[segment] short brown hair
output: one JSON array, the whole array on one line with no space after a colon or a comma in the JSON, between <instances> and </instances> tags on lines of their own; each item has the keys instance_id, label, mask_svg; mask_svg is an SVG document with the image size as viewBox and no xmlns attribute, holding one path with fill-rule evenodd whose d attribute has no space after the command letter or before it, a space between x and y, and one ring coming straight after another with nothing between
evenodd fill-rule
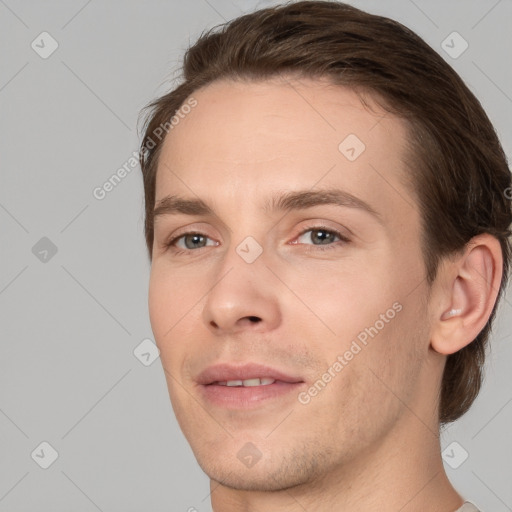
<instances>
[{"instance_id":1,"label":"short brown hair","mask_svg":"<svg viewBox=\"0 0 512 512\"><path fill-rule=\"evenodd\" d=\"M426 43L412 31L396 21L367 13L343 3L321 0L289 3L256 11L204 32L184 56L182 84L148 105L140 153L145 192L145 234L150 258L153 244L153 212L155 201L155 180L159 154L164 138L154 141L155 130L169 121L192 94L200 88L218 79L249 80L271 79L285 73L311 78L328 77L332 83L350 87L358 92L368 92L387 111L404 120L409 128L410 146L406 160L422 217L422 246L428 283L433 284L440 259L463 250L471 238L482 233L489 233L499 240L504 257L503 276L497 300L488 322L473 342L447 358L440 394L439 420L441 424L456 420L467 411L478 394L482 383L482 372L487 342L495 312L506 283L510 259L510 227L512 219L511 204L506 191L511 191L511 177L506 158L494 128L479 102L455 71Z\"/></svg>"}]
</instances>

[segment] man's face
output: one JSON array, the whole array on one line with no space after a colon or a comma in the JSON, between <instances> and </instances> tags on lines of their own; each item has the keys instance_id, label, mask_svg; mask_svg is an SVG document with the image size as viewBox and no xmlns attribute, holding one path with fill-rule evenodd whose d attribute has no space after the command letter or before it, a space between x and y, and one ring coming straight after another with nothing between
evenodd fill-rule
<instances>
[{"instance_id":1,"label":"man's face","mask_svg":"<svg viewBox=\"0 0 512 512\"><path fill-rule=\"evenodd\" d=\"M174 411L202 469L212 478L234 488L272 490L309 482L380 453L390 456L385 444L400 431L400 443L426 429L424 423L432 419L439 375L429 369L429 317L425 302L427 286L420 244L420 220L414 197L404 184L407 171L402 162L407 134L402 122L392 116L367 112L354 92L322 81L238 83L219 81L194 93L198 105L169 133L162 148L156 182L156 204L168 196L207 203L213 213L161 208L156 218L149 298L151 324L159 348ZM223 363L237 370L250 362L270 368L240 374L247 387L219 385L211 374L202 381L206 368ZM342 204L319 204L306 198L288 203L288 209L272 209L272 199L298 192L318 192L332 189L344 192ZM249 379L271 377L278 371L285 376L270 384Z\"/></svg>"}]
</instances>

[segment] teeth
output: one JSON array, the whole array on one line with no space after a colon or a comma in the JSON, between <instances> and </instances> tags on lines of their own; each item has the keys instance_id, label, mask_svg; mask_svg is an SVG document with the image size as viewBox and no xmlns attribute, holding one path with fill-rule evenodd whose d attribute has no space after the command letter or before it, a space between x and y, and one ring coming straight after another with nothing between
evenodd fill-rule
<instances>
[{"instance_id":1,"label":"teeth","mask_svg":"<svg viewBox=\"0 0 512 512\"><path fill-rule=\"evenodd\" d=\"M253 379L248 379L243 381L243 386L248 387L252 387L261 385L261 381L259 378L255 378Z\"/></svg>"},{"instance_id":2,"label":"teeth","mask_svg":"<svg viewBox=\"0 0 512 512\"><path fill-rule=\"evenodd\" d=\"M245 387L253 387L263 385L268 385L274 383L276 379L270 378L251 378L253 379L240 380L222 381L215 383L218 385L224 385L230 387L242 386Z\"/></svg>"}]
</instances>

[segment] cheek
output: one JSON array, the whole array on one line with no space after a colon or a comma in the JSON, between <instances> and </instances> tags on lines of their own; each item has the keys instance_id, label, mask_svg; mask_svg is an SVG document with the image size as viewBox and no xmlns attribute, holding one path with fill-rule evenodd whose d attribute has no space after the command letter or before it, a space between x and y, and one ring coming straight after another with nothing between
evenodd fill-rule
<instances>
[{"instance_id":1,"label":"cheek","mask_svg":"<svg viewBox=\"0 0 512 512\"><path fill-rule=\"evenodd\" d=\"M172 332L168 334L169 330L183 317L190 311L197 299L196 295L197 291L190 286L190 281L185 279L179 272L170 272L161 264L156 263L152 265L149 283L148 298L148 304L150 320L153 331L156 337L161 339L165 336L166 339L171 337Z\"/></svg>"},{"instance_id":2,"label":"cheek","mask_svg":"<svg viewBox=\"0 0 512 512\"><path fill-rule=\"evenodd\" d=\"M177 348L179 351L179 345L173 342L173 338L180 325L177 320L183 315L178 316L180 307L176 291L169 276L152 268L150 277L150 281L148 295L148 303L150 323L154 336L155 342L160 352L160 357L162 365L166 372L165 376L168 382L168 385L172 385L172 379L168 373L174 374L176 370L173 366L179 358L176 353ZM180 290L179 295L183 292Z\"/></svg>"},{"instance_id":3,"label":"cheek","mask_svg":"<svg viewBox=\"0 0 512 512\"><path fill-rule=\"evenodd\" d=\"M205 292L197 283L202 283L201 279L191 277L183 272L171 271L162 264L157 264L152 266L150 277L148 295L148 304L150 321L156 344L160 351L160 356L163 367L175 377L181 374L181 367L194 343L194 330L200 325L201 313L199 300ZM166 374L170 389L173 384L173 379Z\"/></svg>"},{"instance_id":4,"label":"cheek","mask_svg":"<svg viewBox=\"0 0 512 512\"><path fill-rule=\"evenodd\" d=\"M347 341L366 328L371 326L379 319L379 315L386 312L400 296L396 283L385 277L390 275L385 269L379 269L364 262L342 261L337 271L333 265L301 272L300 278L289 275L290 288L303 300L304 304L291 300L295 307L302 310L301 314L293 313L296 318L308 318L310 327L312 320L318 327L318 333L326 336L327 345L336 345L340 350Z\"/></svg>"},{"instance_id":5,"label":"cheek","mask_svg":"<svg viewBox=\"0 0 512 512\"><path fill-rule=\"evenodd\" d=\"M420 311L418 307L416 294L411 294L410 279L390 265L386 266L386 260L381 258L380 265L376 262L372 265L362 265L358 269L355 261L349 272L345 270L337 274L327 271L315 274L315 279L305 279L295 282L295 288L298 296L306 298L310 313L295 316L303 319L304 324L300 332L312 332L312 325L317 324L317 347L328 367L322 371L327 371L341 355L343 368L350 367L350 373L356 373L361 382L372 382L377 378L367 374L370 368L393 381L396 376L392 376L393 368L411 364L410 358L412 353L416 358L420 340L416 331ZM340 370L338 381L344 380L344 370ZM346 379L351 377L346 371Z\"/></svg>"},{"instance_id":6,"label":"cheek","mask_svg":"<svg viewBox=\"0 0 512 512\"><path fill-rule=\"evenodd\" d=\"M167 283L159 276L157 271L152 268L150 276L148 295L148 302L149 314L151 326L157 342L157 344L161 341L164 331L163 325L166 318L165 311L172 311L170 301L170 297L167 292Z\"/></svg>"}]
</instances>

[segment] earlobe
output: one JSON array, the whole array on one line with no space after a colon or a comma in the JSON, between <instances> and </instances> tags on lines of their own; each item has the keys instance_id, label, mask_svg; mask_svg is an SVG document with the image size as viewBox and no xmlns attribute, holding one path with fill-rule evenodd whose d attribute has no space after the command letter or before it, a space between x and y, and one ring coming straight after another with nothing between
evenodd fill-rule
<instances>
[{"instance_id":1,"label":"earlobe","mask_svg":"<svg viewBox=\"0 0 512 512\"><path fill-rule=\"evenodd\" d=\"M485 326L493 310L501 282L503 262L501 248L498 240L489 234L482 234L472 239L462 254L448 266L446 271L438 278L447 282L439 288L444 290L432 329L431 338L431 346L436 352L446 355L454 353L471 343Z\"/></svg>"}]
</instances>

